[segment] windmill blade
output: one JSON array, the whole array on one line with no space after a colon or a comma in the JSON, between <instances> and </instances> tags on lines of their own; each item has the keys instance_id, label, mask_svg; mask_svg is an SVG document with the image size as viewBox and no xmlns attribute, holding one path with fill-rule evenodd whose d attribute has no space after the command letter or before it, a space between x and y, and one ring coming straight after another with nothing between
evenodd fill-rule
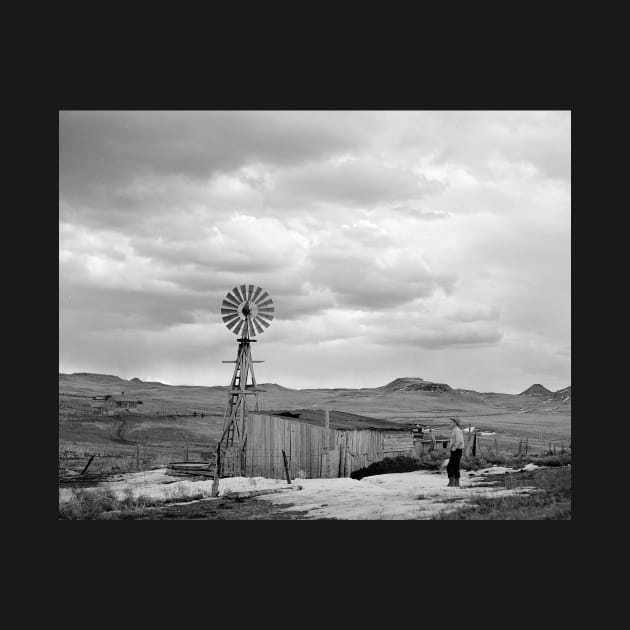
<instances>
[{"instance_id":1,"label":"windmill blade","mask_svg":"<svg viewBox=\"0 0 630 630\"><path fill-rule=\"evenodd\" d=\"M254 322L252 318L248 318L248 333L250 337L256 336L257 332L254 326Z\"/></svg>"},{"instance_id":2,"label":"windmill blade","mask_svg":"<svg viewBox=\"0 0 630 630\"><path fill-rule=\"evenodd\" d=\"M256 305L259 308L273 305L273 301L270 299L268 299L263 302Z\"/></svg>"},{"instance_id":3,"label":"windmill blade","mask_svg":"<svg viewBox=\"0 0 630 630\"><path fill-rule=\"evenodd\" d=\"M231 323L239 319L239 315L237 314L231 314L233 315L229 315L225 316L222 318L225 323Z\"/></svg>"},{"instance_id":4,"label":"windmill blade","mask_svg":"<svg viewBox=\"0 0 630 630\"><path fill-rule=\"evenodd\" d=\"M236 297L238 301L239 305L244 301L245 301L243 295L242 297L237 286L232 289L232 292Z\"/></svg>"},{"instance_id":5,"label":"windmill blade","mask_svg":"<svg viewBox=\"0 0 630 630\"><path fill-rule=\"evenodd\" d=\"M237 308L239 306L239 302L230 294L229 294L225 296L225 297L222 304L224 306L232 306Z\"/></svg>"},{"instance_id":6,"label":"windmill blade","mask_svg":"<svg viewBox=\"0 0 630 630\"><path fill-rule=\"evenodd\" d=\"M237 309L233 307L229 308L221 308L221 314L223 315L228 314L232 314L237 313Z\"/></svg>"},{"instance_id":7,"label":"windmill blade","mask_svg":"<svg viewBox=\"0 0 630 630\"><path fill-rule=\"evenodd\" d=\"M262 312L259 310L257 314L258 317L268 318L269 320L273 319L273 315L274 316L273 312L269 313L270 312Z\"/></svg>"},{"instance_id":8,"label":"windmill blade","mask_svg":"<svg viewBox=\"0 0 630 630\"><path fill-rule=\"evenodd\" d=\"M227 323L226 324L227 328L231 330L239 321L241 321L239 317L235 317L231 322Z\"/></svg>"},{"instance_id":9,"label":"windmill blade","mask_svg":"<svg viewBox=\"0 0 630 630\"><path fill-rule=\"evenodd\" d=\"M238 335L244 324L245 320L239 320L236 326L233 330L234 333Z\"/></svg>"},{"instance_id":10,"label":"windmill blade","mask_svg":"<svg viewBox=\"0 0 630 630\"><path fill-rule=\"evenodd\" d=\"M262 289L261 287L256 287L252 297L252 301L255 303L257 299L259 294L261 293Z\"/></svg>"},{"instance_id":11,"label":"windmill blade","mask_svg":"<svg viewBox=\"0 0 630 630\"><path fill-rule=\"evenodd\" d=\"M252 322L253 325L256 330L258 335L262 334L263 332L263 327L258 324L258 320L255 318Z\"/></svg>"},{"instance_id":12,"label":"windmill blade","mask_svg":"<svg viewBox=\"0 0 630 630\"><path fill-rule=\"evenodd\" d=\"M272 314L272 316L274 312L274 308L272 307L269 307L265 308L259 308L258 311L259 314L264 313Z\"/></svg>"},{"instance_id":13,"label":"windmill blade","mask_svg":"<svg viewBox=\"0 0 630 630\"><path fill-rule=\"evenodd\" d=\"M251 301L251 297L255 286L250 284L249 286L248 284L248 289L247 300L250 301Z\"/></svg>"},{"instance_id":14,"label":"windmill blade","mask_svg":"<svg viewBox=\"0 0 630 630\"><path fill-rule=\"evenodd\" d=\"M245 301L247 300L246 293L246 285L240 285L241 293L243 297L243 301Z\"/></svg>"},{"instance_id":15,"label":"windmill blade","mask_svg":"<svg viewBox=\"0 0 630 630\"><path fill-rule=\"evenodd\" d=\"M257 315L257 319L259 319L265 326L269 326L273 318L272 316L261 314L260 313Z\"/></svg>"},{"instance_id":16,"label":"windmill blade","mask_svg":"<svg viewBox=\"0 0 630 630\"><path fill-rule=\"evenodd\" d=\"M268 297L270 297L269 294L265 291L261 296L256 299L255 304L257 305Z\"/></svg>"},{"instance_id":17,"label":"windmill blade","mask_svg":"<svg viewBox=\"0 0 630 630\"><path fill-rule=\"evenodd\" d=\"M259 326L264 326L264 328L261 328L261 332L263 332L265 327L266 329L270 324L270 323L263 320L257 317L256 317L254 321Z\"/></svg>"}]
</instances>

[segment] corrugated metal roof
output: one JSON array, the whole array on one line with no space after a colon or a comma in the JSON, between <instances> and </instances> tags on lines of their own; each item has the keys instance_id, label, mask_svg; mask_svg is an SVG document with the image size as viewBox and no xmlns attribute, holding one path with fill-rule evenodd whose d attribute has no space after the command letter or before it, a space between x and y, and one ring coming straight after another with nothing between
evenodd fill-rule
<instances>
[{"instance_id":1,"label":"corrugated metal roof","mask_svg":"<svg viewBox=\"0 0 630 630\"><path fill-rule=\"evenodd\" d=\"M410 427L382 419L373 418L335 410L330 410L329 415L329 427L341 430L360 429L383 430L398 431L411 431ZM299 421L320 426L324 426L324 422L325 414L324 410L312 409L299 409L287 411L262 411L258 413L287 417Z\"/></svg>"}]
</instances>

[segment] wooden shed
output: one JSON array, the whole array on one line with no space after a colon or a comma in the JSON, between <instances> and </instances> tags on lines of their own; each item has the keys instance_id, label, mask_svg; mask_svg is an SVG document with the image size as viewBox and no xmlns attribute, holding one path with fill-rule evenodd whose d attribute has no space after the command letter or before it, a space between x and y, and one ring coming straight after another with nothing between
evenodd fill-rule
<instances>
[{"instance_id":1,"label":"wooden shed","mask_svg":"<svg viewBox=\"0 0 630 630\"><path fill-rule=\"evenodd\" d=\"M328 413L328 423L325 410L297 409L299 410L250 413L246 420L244 459L240 465L246 476L261 476L269 478L285 478L283 450L286 456L291 477L314 478L348 477L352 472L388 457L405 456L415 457L413 432L411 427L384 420L333 410Z\"/></svg>"}]
</instances>

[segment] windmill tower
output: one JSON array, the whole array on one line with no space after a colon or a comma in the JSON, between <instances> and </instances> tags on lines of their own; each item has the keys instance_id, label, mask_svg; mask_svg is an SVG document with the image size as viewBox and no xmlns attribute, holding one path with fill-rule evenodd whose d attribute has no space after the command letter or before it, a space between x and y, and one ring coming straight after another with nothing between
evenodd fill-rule
<instances>
[{"instance_id":1,"label":"windmill tower","mask_svg":"<svg viewBox=\"0 0 630 630\"><path fill-rule=\"evenodd\" d=\"M217 447L217 458L213 489L213 495L218 488L218 479L222 476L231 476L241 474L244 466L245 437L245 420L249 409L248 396L254 396L254 408L258 412L258 391L254 373L253 364L263 361L253 361L251 353L251 343L258 341L252 338L263 333L273 320L274 308L272 300L268 293L261 288L250 284L233 288L224 298L221 309L222 318L228 329L237 335L238 349L236 361L222 361L226 363L235 363L233 374L228 393L228 400L224 415L223 431Z\"/></svg>"}]
</instances>

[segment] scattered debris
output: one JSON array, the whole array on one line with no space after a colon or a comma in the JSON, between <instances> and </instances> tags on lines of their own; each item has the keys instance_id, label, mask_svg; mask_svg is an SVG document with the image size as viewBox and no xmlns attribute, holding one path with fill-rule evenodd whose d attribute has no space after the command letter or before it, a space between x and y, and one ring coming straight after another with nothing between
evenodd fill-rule
<instances>
[{"instance_id":1,"label":"scattered debris","mask_svg":"<svg viewBox=\"0 0 630 630\"><path fill-rule=\"evenodd\" d=\"M211 462L173 462L168 464L166 474L176 476L191 476L214 477L215 467Z\"/></svg>"}]
</instances>

